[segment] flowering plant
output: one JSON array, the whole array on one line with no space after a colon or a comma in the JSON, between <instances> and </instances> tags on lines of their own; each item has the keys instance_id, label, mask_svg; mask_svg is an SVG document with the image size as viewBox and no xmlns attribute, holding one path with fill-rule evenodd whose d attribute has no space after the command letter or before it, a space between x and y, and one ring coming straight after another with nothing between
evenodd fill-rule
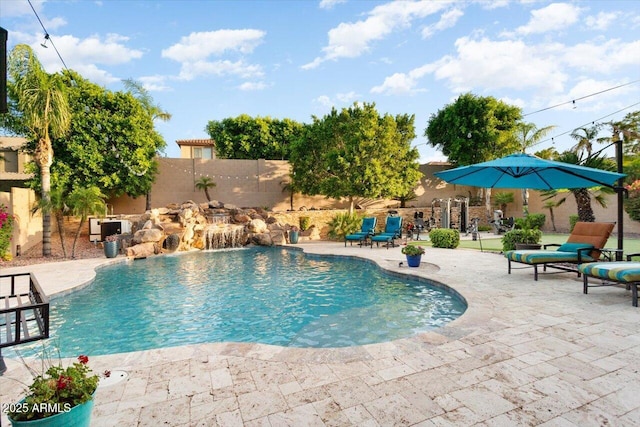
<instances>
[{"instance_id":1,"label":"flowering plant","mask_svg":"<svg viewBox=\"0 0 640 427\"><path fill-rule=\"evenodd\" d=\"M408 245L404 247L401 250L402 253L410 256L421 255L425 253L425 251L423 247L418 245Z\"/></svg>"},{"instance_id":2,"label":"flowering plant","mask_svg":"<svg viewBox=\"0 0 640 427\"><path fill-rule=\"evenodd\" d=\"M640 180L635 180L634 182L625 186L625 188L628 192L628 197L624 201L624 207L626 211L629 215L631 219L636 221L640 221Z\"/></svg>"},{"instance_id":3,"label":"flowering plant","mask_svg":"<svg viewBox=\"0 0 640 427\"><path fill-rule=\"evenodd\" d=\"M0 203L0 260L11 260L11 255L9 251L10 243L12 235L13 227L13 219L11 215L9 215L8 210L6 206Z\"/></svg>"},{"instance_id":4,"label":"flowering plant","mask_svg":"<svg viewBox=\"0 0 640 427\"><path fill-rule=\"evenodd\" d=\"M113 234L115 235L110 235L105 238L105 241L110 242L114 242L118 241L118 235Z\"/></svg>"},{"instance_id":5,"label":"flowering plant","mask_svg":"<svg viewBox=\"0 0 640 427\"><path fill-rule=\"evenodd\" d=\"M56 415L62 412L67 412L73 407L90 401L98 385L99 375L94 375L88 365L89 358L85 355L80 355L76 362L65 368L59 364L49 366L44 374L37 374L29 368L34 376L34 380L29 387L29 394L19 403L11 406L8 415L12 421L24 421L41 419Z\"/></svg>"}]
</instances>

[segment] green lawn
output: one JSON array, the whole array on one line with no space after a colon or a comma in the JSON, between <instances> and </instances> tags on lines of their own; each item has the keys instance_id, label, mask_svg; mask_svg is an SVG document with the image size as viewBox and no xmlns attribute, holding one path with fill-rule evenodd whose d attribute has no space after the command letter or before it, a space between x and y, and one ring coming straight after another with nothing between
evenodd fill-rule
<instances>
[{"instance_id":1,"label":"green lawn","mask_svg":"<svg viewBox=\"0 0 640 427\"><path fill-rule=\"evenodd\" d=\"M480 250L480 242L482 245L482 249L486 251L502 252L502 243L501 238L491 233L480 233L481 240L461 240L459 248ZM624 254L636 253L640 253L640 239L636 238L624 238ZM542 244L558 243L559 244L566 242L569 234L543 234L542 240ZM608 240L606 248L617 248L617 237L613 237ZM411 242L413 244L418 244L428 246L432 244L423 240Z\"/></svg>"}]
</instances>

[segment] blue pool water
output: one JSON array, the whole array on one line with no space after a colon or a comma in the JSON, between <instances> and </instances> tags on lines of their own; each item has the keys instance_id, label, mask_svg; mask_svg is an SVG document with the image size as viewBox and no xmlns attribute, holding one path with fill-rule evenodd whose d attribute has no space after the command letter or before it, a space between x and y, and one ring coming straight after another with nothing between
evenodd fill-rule
<instances>
[{"instance_id":1,"label":"blue pool water","mask_svg":"<svg viewBox=\"0 0 640 427\"><path fill-rule=\"evenodd\" d=\"M208 342L254 342L293 347L340 347L376 343L411 336L419 332L439 327L460 316L466 308L464 301L454 294L420 281L386 273L371 262L357 259L306 255L299 251L276 248L255 248L239 250L212 251L157 257L101 268L90 286L62 297L52 299L51 324L52 344L59 348L65 358L81 354L98 355ZM33 351L39 350L42 344L31 344ZM21 345L20 354L26 354L30 351Z\"/></svg>"}]
</instances>

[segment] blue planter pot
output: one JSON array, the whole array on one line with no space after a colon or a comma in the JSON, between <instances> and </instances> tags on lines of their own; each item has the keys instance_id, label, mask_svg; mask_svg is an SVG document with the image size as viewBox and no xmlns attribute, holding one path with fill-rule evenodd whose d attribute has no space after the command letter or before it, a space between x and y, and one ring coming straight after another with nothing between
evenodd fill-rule
<instances>
[{"instance_id":1,"label":"blue planter pot","mask_svg":"<svg viewBox=\"0 0 640 427\"><path fill-rule=\"evenodd\" d=\"M118 254L119 246L119 242L117 241L110 242L110 241L103 242L105 256L108 258L113 258L117 256Z\"/></svg>"},{"instance_id":2,"label":"blue planter pot","mask_svg":"<svg viewBox=\"0 0 640 427\"><path fill-rule=\"evenodd\" d=\"M66 412L61 412L56 415L38 420L20 421L16 421L9 419L13 427L89 427L90 425L91 415L94 403L93 399L89 400L89 401L71 408Z\"/></svg>"},{"instance_id":3,"label":"blue planter pot","mask_svg":"<svg viewBox=\"0 0 640 427\"><path fill-rule=\"evenodd\" d=\"M289 240L291 244L297 244L298 242L299 236L299 232L297 231L289 231Z\"/></svg>"},{"instance_id":4,"label":"blue planter pot","mask_svg":"<svg viewBox=\"0 0 640 427\"><path fill-rule=\"evenodd\" d=\"M421 262L421 259L422 255L406 255L407 263L409 267L419 267Z\"/></svg>"}]
</instances>

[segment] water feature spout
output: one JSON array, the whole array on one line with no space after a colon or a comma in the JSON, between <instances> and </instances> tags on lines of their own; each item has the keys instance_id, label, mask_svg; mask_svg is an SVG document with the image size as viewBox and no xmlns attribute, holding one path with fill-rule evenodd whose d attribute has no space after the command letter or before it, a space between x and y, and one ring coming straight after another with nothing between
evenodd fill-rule
<instances>
[{"instance_id":1,"label":"water feature spout","mask_svg":"<svg viewBox=\"0 0 640 427\"><path fill-rule=\"evenodd\" d=\"M210 225L206 228L204 233L205 243L205 249L211 249L234 248L244 246L243 235L244 237L244 226L240 225L235 225L220 223L215 223Z\"/></svg>"}]
</instances>

